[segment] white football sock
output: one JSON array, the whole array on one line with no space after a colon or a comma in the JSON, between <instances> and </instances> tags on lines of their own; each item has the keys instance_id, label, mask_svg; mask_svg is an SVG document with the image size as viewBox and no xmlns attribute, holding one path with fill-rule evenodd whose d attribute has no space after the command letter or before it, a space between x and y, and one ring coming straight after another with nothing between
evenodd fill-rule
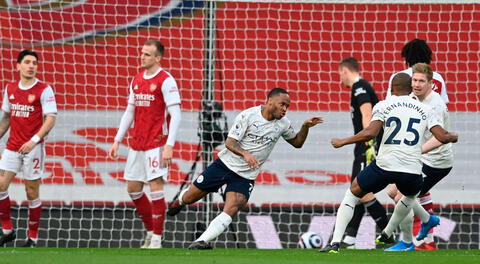
<instances>
[{"instance_id":1,"label":"white football sock","mask_svg":"<svg viewBox=\"0 0 480 264\"><path fill-rule=\"evenodd\" d=\"M400 224L400 228L402 232L402 240L407 243L411 243L413 238L412 232L413 226L413 211L410 211Z\"/></svg>"},{"instance_id":2,"label":"white football sock","mask_svg":"<svg viewBox=\"0 0 480 264\"><path fill-rule=\"evenodd\" d=\"M346 228L353 216L355 206L360 202L360 198L355 196L348 188L338 210L336 219L334 232L333 234L332 243L340 243L343 236Z\"/></svg>"},{"instance_id":3,"label":"white football sock","mask_svg":"<svg viewBox=\"0 0 480 264\"><path fill-rule=\"evenodd\" d=\"M343 242L350 245L354 245L356 241L356 237L354 237L346 235L343 240Z\"/></svg>"},{"instance_id":4,"label":"white football sock","mask_svg":"<svg viewBox=\"0 0 480 264\"><path fill-rule=\"evenodd\" d=\"M208 242L214 239L224 231L232 221L232 219L229 215L224 212L222 212L222 213L212 220L210 224L206 230L196 241L203 241Z\"/></svg>"},{"instance_id":5,"label":"white football sock","mask_svg":"<svg viewBox=\"0 0 480 264\"><path fill-rule=\"evenodd\" d=\"M390 219L388 223L386 228L382 231L389 236L391 236L396 229L403 220L409 213L412 209L413 205L416 201L416 195L412 196L403 196L400 200L396 205L393 214Z\"/></svg>"},{"instance_id":6,"label":"white football sock","mask_svg":"<svg viewBox=\"0 0 480 264\"><path fill-rule=\"evenodd\" d=\"M429 218L430 218L430 214L419 204L418 200L415 200L415 202L413 205L413 209L415 216L419 217L422 222L424 223L428 222Z\"/></svg>"}]
</instances>

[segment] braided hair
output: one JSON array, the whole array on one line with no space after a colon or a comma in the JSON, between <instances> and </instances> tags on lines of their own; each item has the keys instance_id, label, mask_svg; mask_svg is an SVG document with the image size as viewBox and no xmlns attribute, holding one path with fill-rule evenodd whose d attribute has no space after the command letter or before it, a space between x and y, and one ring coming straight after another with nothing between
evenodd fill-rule
<instances>
[{"instance_id":1,"label":"braided hair","mask_svg":"<svg viewBox=\"0 0 480 264\"><path fill-rule=\"evenodd\" d=\"M417 63L423 63L430 64L432 55L432 52L430 48L427 44L425 40L419 39L413 39L404 46L402 50L401 55L405 59L407 66L411 67Z\"/></svg>"}]
</instances>

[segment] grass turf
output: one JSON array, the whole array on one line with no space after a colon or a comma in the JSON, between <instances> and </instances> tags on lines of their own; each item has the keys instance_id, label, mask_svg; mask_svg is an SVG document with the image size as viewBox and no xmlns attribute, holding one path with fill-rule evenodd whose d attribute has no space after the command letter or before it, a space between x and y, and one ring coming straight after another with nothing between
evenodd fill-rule
<instances>
[{"instance_id":1,"label":"grass turf","mask_svg":"<svg viewBox=\"0 0 480 264\"><path fill-rule=\"evenodd\" d=\"M33 249L13 248L0 248L0 263L4 264L33 263L37 264L42 263L90 264L97 263L171 263L175 264L190 263L196 264L209 263L222 263L235 264L244 263L253 264L270 263L274 264L315 263L340 263L371 264L378 263L384 264L407 263L430 263L434 264L451 263L459 264L474 263L480 263L480 250L450 250L406 252L384 252L380 250L344 250L337 254L318 253L317 250L288 249L280 250L236 249L217 249L209 251L192 251L184 249L143 250L139 249L63 248L37 248Z\"/></svg>"}]
</instances>

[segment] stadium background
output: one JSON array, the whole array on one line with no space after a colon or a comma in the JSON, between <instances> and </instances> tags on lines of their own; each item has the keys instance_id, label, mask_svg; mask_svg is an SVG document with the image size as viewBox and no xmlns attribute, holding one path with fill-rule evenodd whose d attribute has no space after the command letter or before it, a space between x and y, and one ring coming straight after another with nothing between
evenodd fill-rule
<instances>
[{"instance_id":1,"label":"stadium background","mask_svg":"<svg viewBox=\"0 0 480 264\"><path fill-rule=\"evenodd\" d=\"M230 124L239 111L264 102L266 92L273 87L286 87L290 92L293 102L288 116L297 127L308 115L321 114L327 122L312 130L305 147L297 151L281 141L265 165L252 195L250 207L244 210L229 232L217 240L216 247L295 247L299 233L313 228L327 240L332 228L334 207L342 198L351 168L352 148L335 150L328 144L331 137L351 135L352 131L349 115L349 91L340 85L337 70L338 61L351 54L360 60L363 77L371 82L382 98L385 93L389 75L406 67L399 55L403 45L412 38L426 39L434 52L433 68L446 78L453 130L460 133L460 141L455 147L456 162L453 172L431 193L446 224L436 232L444 248L479 248L479 216L478 201L480 147L477 140L480 124L478 116L479 106L478 80L480 55L480 5L467 3L457 4L413 4L403 0L399 4L363 3L346 4L333 1L306 1L299 3L272 1L227 1L216 3L215 99L222 103ZM117 1L113 4L101 0L65 1L17 0L0 2L1 86L16 78L15 57L22 48L33 48L40 53L41 59L39 78L53 84L60 111L56 127L49 137L47 147L47 169L41 194L45 201L40 244L52 246L138 246L141 240L141 225L135 218L122 179L124 157L118 163L105 157L126 104L128 80L138 71L140 46L148 39L160 39L168 49L162 66L174 75L180 87L184 116L166 196L172 198L195 158L198 140L197 129L205 78L205 1ZM204 217L201 206L191 208L178 219L167 219L165 246L181 247L188 244ZM16 226L25 227L25 197L23 187L17 179L10 189L11 197L18 205ZM361 247L371 247L374 231L371 219L366 217L362 227L366 230ZM382 192L379 199L385 203L391 203ZM125 157L128 148L124 147L121 154Z\"/></svg>"}]
</instances>

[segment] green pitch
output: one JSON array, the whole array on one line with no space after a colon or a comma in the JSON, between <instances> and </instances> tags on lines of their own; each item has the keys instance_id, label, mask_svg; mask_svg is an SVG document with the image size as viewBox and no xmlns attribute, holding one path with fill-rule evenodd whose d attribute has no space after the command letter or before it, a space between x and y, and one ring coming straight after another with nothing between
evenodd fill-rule
<instances>
[{"instance_id":1,"label":"green pitch","mask_svg":"<svg viewBox=\"0 0 480 264\"><path fill-rule=\"evenodd\" d=\"M143 250L139 249L90 249L44 248L29 249L15 248L0 248L0 263L5 264L31 263L35 264L44 263L88 264L101 263L113 263L117 264L124 263L132 264L141 263L168 263L177 264L190 263L194 264L213 263L220 263L237 264L241 263L256 264L270 264L321 263L370 264L421 263L432 264L453 263L457 264L472 263L480 263L480 250L443 250L427 252L409 252L389 253L378 250L344 250L337 254L329 254L319 253L315 250L288 249L284 250L231 249L217 249L210 251L191 251L184 249Z\"/></svg>"}]
</instances>

